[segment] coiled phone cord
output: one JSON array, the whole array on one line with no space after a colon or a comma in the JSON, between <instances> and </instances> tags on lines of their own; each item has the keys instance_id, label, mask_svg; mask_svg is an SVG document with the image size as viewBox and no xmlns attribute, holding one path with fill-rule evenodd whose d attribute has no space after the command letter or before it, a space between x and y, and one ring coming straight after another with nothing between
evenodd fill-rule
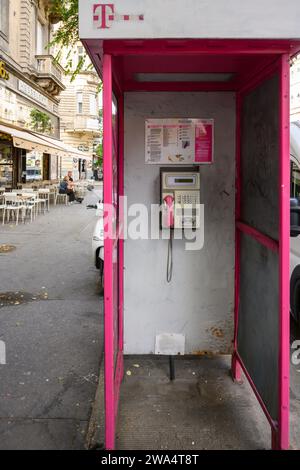
<instances>
[{"instance_id":1,"label":"coiled phone cord","mask_svg":"<svg viewBox=\"0 0 300 470\"><path fill-rule=\"evenodd\" d=\"M172 279L173 267L173 231L174 230L170 229L170 237L168 243L167 265L167 270L166 279L168 283L170 283Z\"/></svg>"}]
</instances>

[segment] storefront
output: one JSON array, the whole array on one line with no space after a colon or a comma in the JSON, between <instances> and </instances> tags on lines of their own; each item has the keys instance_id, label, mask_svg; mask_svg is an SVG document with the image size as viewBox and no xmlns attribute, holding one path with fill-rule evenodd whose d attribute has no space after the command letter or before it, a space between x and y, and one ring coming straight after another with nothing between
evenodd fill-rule
<instances>
[{"instance_id":1,"label":"storefront","mask_svg":"<svg viewBox=\"0 0 300 470\"><path fill-rule=\"evenodd\" d=\"M10 188L15 187L19 183L29 183L45 181L53 181L61 178L66 174L62 172L63 160L81 159L86 158L85 154L65 144L57 139L14 127L12 127L0 122L0 185Z\"/></svg>"},{"instance_id":2,"label":"storefront","mask_svg":"<svg viewBox=\"0 0 300 470\"><path fill-rule=\"evenodd\" d=\"M11 187L13 183L13 153L14 149L11 141L7 140L7 136L0 136L0 186Z\"/></svg>"}]
</instances>

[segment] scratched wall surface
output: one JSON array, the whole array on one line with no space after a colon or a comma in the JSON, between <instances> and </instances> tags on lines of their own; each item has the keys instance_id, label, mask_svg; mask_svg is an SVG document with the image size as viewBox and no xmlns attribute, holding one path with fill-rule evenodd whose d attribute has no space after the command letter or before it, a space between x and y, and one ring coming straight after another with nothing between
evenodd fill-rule
<instances>
[{"instance_id":1,"label":"scratched wall surface","mask_svg":"<svg viewBox=\"0 0 300 470\"><path fill-rule=\"evenodd\" d=\"M256 386L273 418L277 419L278 395L278 351L279 329L278 317L279 307L278 276L278 253L269 250L244 234L241 241L241 262L239 324L238 333L238 350ZM279 164L279 80L277 75L265 82L247 96L243 105L242 128L242 179L243 183L241 220L252 226L276 240L279 238L278 229L279 222L278 199L279 186L278 182Z\"/></svg>"},{"instance_id":2,"label":"scratched wall surface","mask_svg":"<svg viewBox=\"0 0 300 470\"><path fill-rule=\"evenodd\" d=\"M159 204L159 166L145 164L144 145L144 126L146 118L199 117L215 119L215 152L213 165L201 167L201 201L205 206L204 236L205 240L203 249L199 251L185 251L183 240L174 240L173 269L173 281L168 285L166 281L167 240L125 240L125 354L146 354L154 352L155 336L160 333L173 333L184 334L186 338L186 353L206 353L229 352L233 335L234 250L234 209L235 193L234 186L235 164L235 95L231 93L126 93L125 98L125 192L128 197L128 206L134 203L143 203L149 208L152 203ZM130 216L129 223L134 219Z\"/></svg>"},{"instance_id":3,"label":"scratched wall surface","mask_svg":"<svg viewBox=\"0 0 300 470\"><path fill-rule=\"evenodd\" d=\"M241 161L242 179L242 220L267 235L278 241L278 225L279 221L278 210L278 186L279 164L279 136L278 132L279 120L279 78L276 74L244 98L242 116L242 157Z\"/></svg>"},{"instance_id":4,"label":"scratched wall surface","mask_svg":"<svg viewBox=\"0 0 300 470\"><path fill-rule=\"evenodd\" d=\"M246 235L242 235L241 252L241 270L240 301L238 343L238 350L249 373L273 418L277 419L278 389L278 340L279 336L278 311L278 255L260 244Z\"/></svg>"}]
</instances>

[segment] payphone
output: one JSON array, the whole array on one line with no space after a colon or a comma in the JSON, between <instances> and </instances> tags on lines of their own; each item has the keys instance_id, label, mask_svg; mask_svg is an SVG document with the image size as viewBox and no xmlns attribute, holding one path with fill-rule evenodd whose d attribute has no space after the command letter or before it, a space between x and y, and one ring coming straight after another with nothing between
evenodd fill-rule
<instances>
[{"instance_id":1,"label":"payphone","mask_svg":"<svg viewBox=\"0 0 300 470\"><path fill-rule=\"evenodd\" d=\"M199 208L200 202L200 178L199 167L193 167L179 168L176 167L172 168L161 168L160 172L161 190L162 218L161 228L188 229L198 229L200 226L200 212Z\"/></svg>"},{"instance_id":2,"label":"payphone","mask_svg":"<svg viewBox=\"0 0 300 470\"><path fill-rule=\"evenodd\" d=\"M199 167L171 167L162 168L160 170L161 204L162 213L161 214L161 229L171 229L168 246L167 265L167 271L166 278L168 283L171 282L173 269L173 229L182 230L188 229L195 230L200 228L200 176Z\"/></svg>"}]
</instances>

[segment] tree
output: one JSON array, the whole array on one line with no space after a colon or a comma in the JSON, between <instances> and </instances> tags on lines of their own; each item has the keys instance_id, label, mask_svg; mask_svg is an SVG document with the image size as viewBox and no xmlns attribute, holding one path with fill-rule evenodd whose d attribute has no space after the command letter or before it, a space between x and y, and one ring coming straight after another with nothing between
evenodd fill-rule
<instances>
[{"instance_id":1,"label":"tree","mask_svg":"<svg viewBox=\"0 0 300 470\"><path fill-rule=\"evenodd\" d=\"M100 143L97 147L95 152L98 158L97 159L94 163L94 166L98 168L101 168L103 164L103 143Z\"/></svg>"},{"instance_id":2,"label":"tree","mask_svg":"<svg viewBox=\"0 0 300 470\"><path fill-rule=\"evenodd\" d=\"M32 129L38 132L47 133L51 133L52 129L52 123L49 115L35 108L31 110L30 115L31 120L30 124Z\"/></svg>"},{"instance_id":3,"label":"tree","mask_svg":"<svg viewBox=\"0 0 300 470\"><path fill-rule=\"evenodd\" d=\"M71 81L73 81L78 74L83 70L90 70L94 68L90 62L87 66L85 65L87 55L84 53L78 62L75 65L72 56L72 52L80 40L79 35L78 4L78 0L52 0L49 14L51 20L55 23L59 22L59 26L54 32L52 40L49 44L49 48L55 46L58 51L55 55L55 60L60 63L64 50L68 50L64 66L65 72L71 76Z\"/></svg>"},{"instance_id":4,"label":"tree","mask_svg":"<svg viewBox=\"0 0 300 470\"><path fill-rule=\"evenodd\" d=\"M98 117L99 119L100 128L101 136L100 134L101 143L96 147L96 151L95 152L98 158L97 159L94 163L94 166L98 168L102 168L103 164L103 143L102 139L103 135L103 109L99 109Z\"/></svg>"}]
</instances>

